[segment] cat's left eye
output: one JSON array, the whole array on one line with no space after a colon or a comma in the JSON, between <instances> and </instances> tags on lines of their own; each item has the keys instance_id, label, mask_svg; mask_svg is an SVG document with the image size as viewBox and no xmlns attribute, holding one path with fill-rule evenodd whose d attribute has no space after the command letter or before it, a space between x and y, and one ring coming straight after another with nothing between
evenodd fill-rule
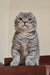
<instances>
[{"instance_id":1,"label":"cat's left eye","mask_svg":"<svg viewBox=\"0 0 50 75\"><path fill-rule=\"evenodd\" d=\"M22 21L22 18L17 19L20 21Z\"/></svg>"},{"instance_id":2,"label":"cat's left eye","mask_svg":"<svg viewBox=\"0 0 50 75\"><path fill-rule=\"evenodd\" d=\"M29 22L33 20L31 19L30 17L28 20Z\"/></svg>"}]
</instances>

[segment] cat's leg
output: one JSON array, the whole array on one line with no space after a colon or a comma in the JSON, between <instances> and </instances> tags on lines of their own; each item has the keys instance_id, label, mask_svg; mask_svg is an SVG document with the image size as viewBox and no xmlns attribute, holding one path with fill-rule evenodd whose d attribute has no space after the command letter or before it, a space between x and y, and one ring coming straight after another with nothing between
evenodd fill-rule
<instances>
[{"instance_id":1,"label":"cat's leg","mask_svg":"<svg viewBox=\"0 0 50 75\"><path fill-rule=\"evenodd\" d=\"M25 61L25 65L31 65L29 66L33 65L36 65L35 58L34 58L36 54L36 52L34 51L32 52L30 52L28 56L27 56Z\"/></svg>"},{"instance_id":2,"label":"cat's leg","mask_svg":"<svg viewBox=\"0 0 50 75\"><path fill-rule=\"evenodd\" d=\"M35 65L39 65L39 61L40 57L39 53L35 55Z\"/></svg>"},{"instance_id":3,"label":"cat's leg","mask_svg":"<svg viewBox=\"0 0 50 75\"><path fill-rule=\"evenodd\" d=\"M39 65L39 58L35 60L35 65Z\"/></svg>"},{"instance_id":4,"label":"cat's leg","mask_svg":"<svg viewBox=\"0 0 50 75\"><path fill-rule=\"evenodd\" d=\"M18 66L20 62L20 55L18 51L13 49L12 56L13 56L13 60L10 64L10 66Z\"/></svg>"}]
</instances>

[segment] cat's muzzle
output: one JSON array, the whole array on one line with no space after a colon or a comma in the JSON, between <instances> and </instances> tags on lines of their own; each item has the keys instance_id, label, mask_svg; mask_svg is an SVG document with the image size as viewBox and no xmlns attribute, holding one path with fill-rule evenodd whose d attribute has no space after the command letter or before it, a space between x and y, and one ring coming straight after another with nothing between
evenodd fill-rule
<instances>
[{"instance_id":1,"label":"cat's muzzle","mask_svg":"<svg viewBox=\"0 0 50 75\"><path fill-rule=\"evenodd\" d=\"M23 24L25 25L21 26L24 28L28 28L28 25Z\"/></svg>"}]
</instances>

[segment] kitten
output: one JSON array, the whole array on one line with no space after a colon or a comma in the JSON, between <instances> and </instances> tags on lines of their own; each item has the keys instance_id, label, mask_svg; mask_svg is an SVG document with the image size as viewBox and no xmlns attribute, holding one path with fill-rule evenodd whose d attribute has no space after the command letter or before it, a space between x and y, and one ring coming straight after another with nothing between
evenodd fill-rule
<instances>
[{"instance_id":1,"label":"kitten","mask_svg":"<svg viewBox=\"0 0 50 75\"><path fill-rule=\"evenodd\" d=\"M25 65L23 64L28 65L39 65L39 45L38 36L36 30L36 24L37 26L36 17L35 18L34 14L30 13L32 12L26 13L20 12L17 16L15 20L15 32L12 45L12 52L13 60L10 64L10 66L16 66L20 64Z\"/></svg>"}]
</instances>

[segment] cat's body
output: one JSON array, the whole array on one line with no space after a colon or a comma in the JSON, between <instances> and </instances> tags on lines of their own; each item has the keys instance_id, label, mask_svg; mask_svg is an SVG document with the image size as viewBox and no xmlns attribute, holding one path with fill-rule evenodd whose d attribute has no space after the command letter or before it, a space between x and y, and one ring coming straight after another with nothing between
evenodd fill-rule
<instances>
[{"instance_id":1,"label":"cat's body","mask_svg":"<svg viewBox=\"0 0 50 75\"><path fill-rule=\"evenodd\" d=\"M15 21L15 27L16 31L13 39L12 52L13 60L10 64L10 66L16 66L20 64L31 65L39 65L39 45L38 38L36 30L36 19L32 13L20 13L17 17Z\"/></svg>"}]
</instances>

